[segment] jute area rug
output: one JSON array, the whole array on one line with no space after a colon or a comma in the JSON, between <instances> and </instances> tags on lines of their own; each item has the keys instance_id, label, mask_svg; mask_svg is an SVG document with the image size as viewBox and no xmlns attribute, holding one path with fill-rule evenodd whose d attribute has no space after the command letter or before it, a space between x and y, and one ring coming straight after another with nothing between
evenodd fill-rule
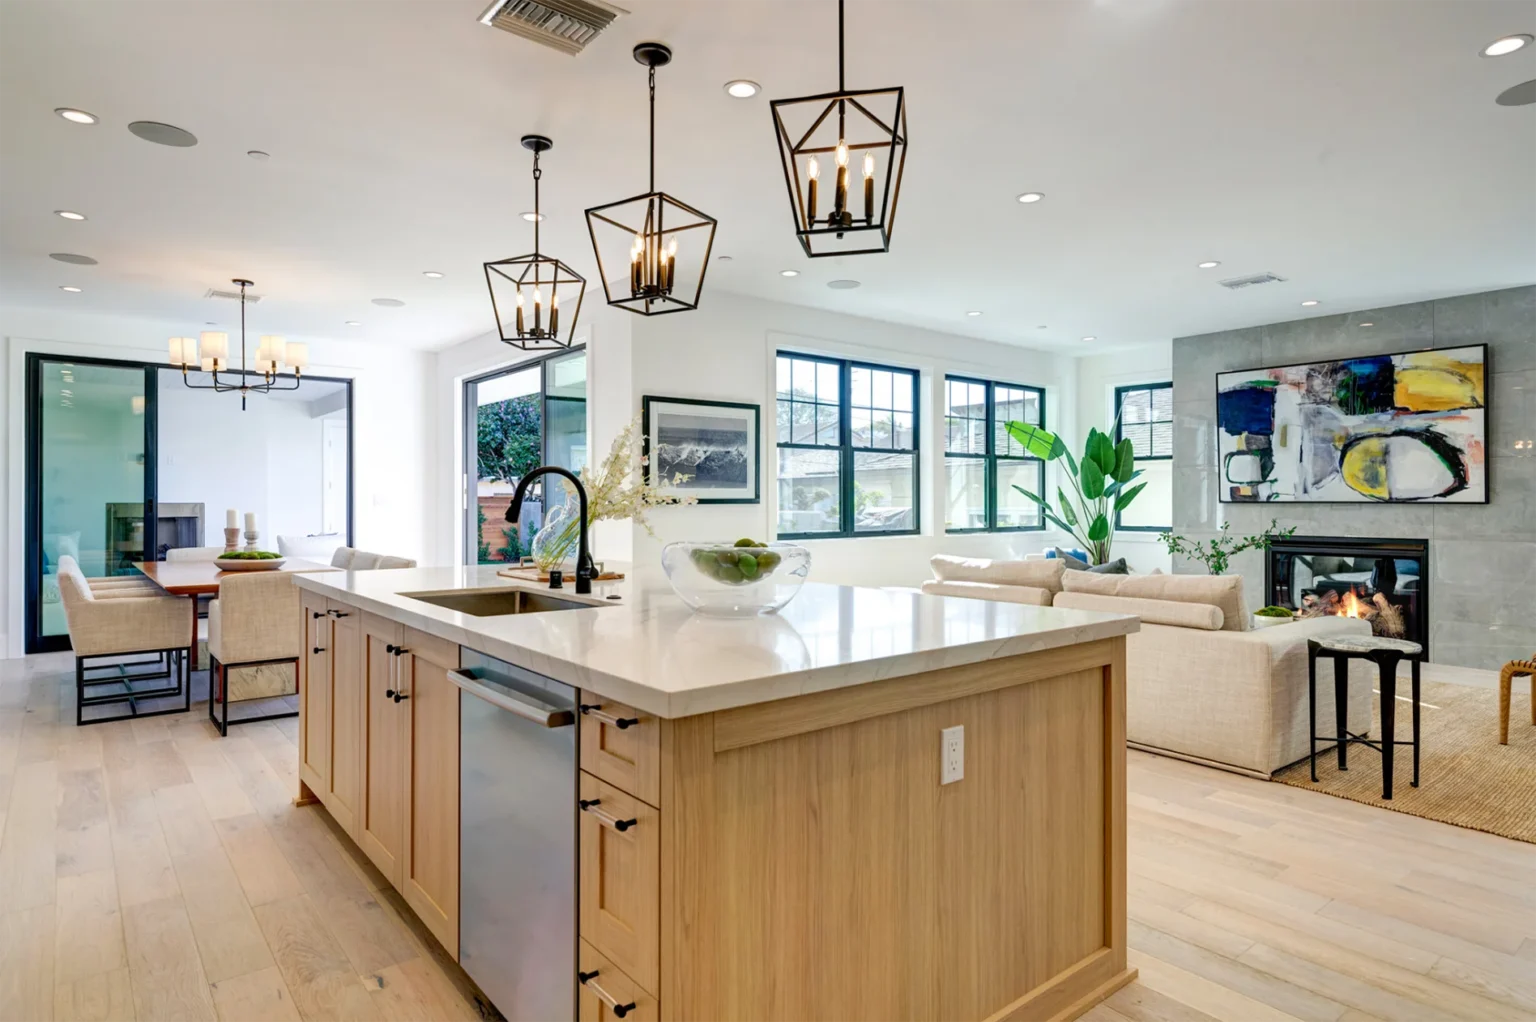
<instances>
[{"instance_id":1,"label":"jute area rug","mask_svg":"<svg viewBox=\"0 0 1536 1022\"><path fill-rule=\"evenodd\" d=\"M1340 773L1334 749L1318 753L1318 783L1311 782L1307 760L1284 769L1273 780L1379 807L1536 844L1536 728L1531 722L1529 681L1517 677L1512 703L1508 746L1498 744L1498 691L1446 683L1423 683L1421 707L1422 742L1420 787L1412 788L1412 748L1398 745L1394 767L1394 799L1383 801L1381 756L1369 748L1352 745L1348 751L1349 770ZM1400 699L1396 716L1397 738L1411 739L1411 704ZM1380 695L1376 695L1370 737L1379 739ZM1405 680L1399 682L1399 695L1410 694ZM1319 722L1319 729L1330 734L1332 722Z\"/></svg>"}]
</instances>

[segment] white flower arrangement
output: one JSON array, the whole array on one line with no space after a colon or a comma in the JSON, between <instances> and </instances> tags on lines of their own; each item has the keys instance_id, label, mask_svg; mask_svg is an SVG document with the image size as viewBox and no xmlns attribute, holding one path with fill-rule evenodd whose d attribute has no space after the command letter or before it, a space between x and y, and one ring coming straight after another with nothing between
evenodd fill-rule
<instances>
[{"instance_id":1,"label":"white flower arrangement","mask_svg":"<svg viewBox=\"0 0 1536 1022\"><path fill-rule=\"evenodd\" d=\"M608 454L599 466L583 468L579 474L588 495L588 522L630 519L655 536L645 513L650 508L669 505L690 505L698 502L694 496L680 497L663 493L644 477L643 469L649 460L638 456L634 442L642 426L637 416L616 436ZM679 473L671 482L676 485L686 481L686 477Z\"/></svg>"}]
</instances>

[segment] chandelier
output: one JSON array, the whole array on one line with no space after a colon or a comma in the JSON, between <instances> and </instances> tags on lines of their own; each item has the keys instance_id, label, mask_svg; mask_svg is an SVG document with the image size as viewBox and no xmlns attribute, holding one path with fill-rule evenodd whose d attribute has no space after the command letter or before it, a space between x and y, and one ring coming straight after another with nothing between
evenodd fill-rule
<instances>
[{"instance_id":1,"label":"chandelier","mask_svg":"<svg viewBox=\"0 0 1536 1022\"><path fill-rule=\"evenodd\" d=\"M809 258L883 252L889 251L906 152L907 130L903 87L849 91L844 79L844 3L838 0L838 90L816 95L770 102L797 237ZM861 188L852 187L850 159L860 157ZM822 180L823 160L831 159L829 189Z\"/></svg>"},{"instance_id":2,"label":"chandelier","mask_svg":"<svg viewBox=\"0 0 1536 1022\"><path fill-rule=\"evenodd\" d=\"M649 192L585 211L607 303L645 316L696 309L699 302L717 220L655 187L655 90L656 68L671 62L671 49L660 42L644 42L634 47L633 59L649 68L650 135Z\"/></svg>"},{"instance_id":3,"label":"chandelier","mask_svg":"<svg viewBox=\"0 0 1536 1022\"><path fill-rule=\"evenodd\" d=\"M533 253L483 264L500 338L505 343L527 351L550 350L568 348L580 313L586 280L561 260L540 254L540 154L552 148L553 142L545 136L529 134L522 137L521 144L533 153L534 227ZM562 322L560 303L563 288L567 297L574 291L575 307L569 318ZM546 288L549 301L545 305Z\"/></svg>"},{"instance_id":4,"label":"chandelier","mask_svg":"<svg viewBox=\"0 0 1536 1022\"><path fill-rule=\"evenodd\" d=\"M282 336L266 335L261 337L255 354L254 368L248 366L246 354L246 307L248 300L245 289L253 285L253 281L237 278L230 281L240 287L241 326L240 331L240 369L230 369L228 333L204 330L199 338L173 337L169 339L170 362L182 370L184 384L191 389L207 389L220 393L239 392L242 410L246 410L246 397L252 393L264 394L273 391L298 390L302 370L308 367L308 345L302 342L286 342ZM194 383L188 376L188 368L211 374L211 383ZM284 364L292 370L291 385L279 385Z\"/></svg>"}]
</instances>

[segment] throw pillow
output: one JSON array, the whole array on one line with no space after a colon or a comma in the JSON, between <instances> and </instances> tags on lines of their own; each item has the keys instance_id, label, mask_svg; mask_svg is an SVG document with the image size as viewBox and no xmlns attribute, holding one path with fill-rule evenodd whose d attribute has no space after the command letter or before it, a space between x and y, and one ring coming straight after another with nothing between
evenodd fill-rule
<instances>
[{"instance_id":1,"label":"throw pillow","mask_svg":"<svg viewBox=\"0 0 1536 1022\"><path fill-rule=\"evenodd\" d=\"M1074 553L1055 547L1053 551L1057 559L1061 560L1067 570L1086 571L1101 574L1129 574L1128 564L1124 558L1120 558L1101 565L1090 565L1085 558L1078 558Z\"/></svg>"},{"instance_id":2,"label":"throw pillow","mask_svg":"<svg viewBox=\"0 0 1536 1022\"><path fill-rule=\"evenodd\" d=\"M1087 552L1076 548L1069 550L1064 550L1061 548L1052 548L1045 553L1046 559L1067 558L1072 558L1086 563L1088 558Z\"/></svg>"},{"instance_id":3,"label":"throw pillow","mask_svg":"<svg viewBox=\"0 0 1536 1022\"><path fill-rule=\"evenodd\" d=\"M1055 593L1061 590L1060 578L1065 564L1055 561L1026 561L965 558L940 554L932 556L930 563L936 578L942 581L959 581L1036 587Z\"/></svg>"}]
</instances>

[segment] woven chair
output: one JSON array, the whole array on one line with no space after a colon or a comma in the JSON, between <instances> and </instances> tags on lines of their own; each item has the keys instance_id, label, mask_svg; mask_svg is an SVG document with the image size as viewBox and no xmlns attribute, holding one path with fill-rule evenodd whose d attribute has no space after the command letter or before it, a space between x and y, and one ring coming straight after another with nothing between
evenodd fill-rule
<instances>
[{"instance_id":1,"label":"woven chair","mask_svg":"<svg viewBox=\"0 0 1536 1022\"><path fill-rule=\"evenodd\" d=\"M209 716L222 735L227 735L229 725L297 716L298 710L229 719L229 702L295 695L298 690L298 665L302 643L299 594L289 573L253 572L221 579L219 596L209 605L208 638L210 681ZM242 671L231 681L230 668L253 668L291 664L294 678L290 686L284 672Z\"/></svg>"},{"instance_id":2,"label":"woven chair","mask_svg":"<svg viewBox=\"0 0 1536 1022\"><path fill-rule=\"evenodd\" d=\"M1508 738L1513 680L1515 676L1524 675L1531 679L1532 692L1531 699L1531 712L1532 724L1536 726L1536 656L1530 659L1519 661L1511 661L1503 667L1500 677L1500 701L1499 742L1504 745L1508 745Z\"/></svg>"}]
</instances>

